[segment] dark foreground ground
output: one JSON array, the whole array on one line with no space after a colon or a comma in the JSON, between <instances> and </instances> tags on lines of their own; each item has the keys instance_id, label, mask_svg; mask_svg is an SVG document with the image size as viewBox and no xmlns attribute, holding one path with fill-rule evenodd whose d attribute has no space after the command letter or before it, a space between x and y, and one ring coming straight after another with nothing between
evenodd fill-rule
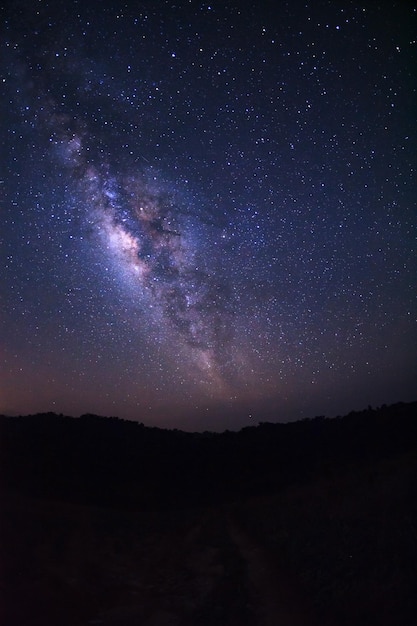
<instances>
[{"instance_id":1,"label":"dark foreground ground","mask_svg":"<svg viewBox=\"0 0 417 626\"><path fill-rule=\"evenodd\" d=\"M417 558L416 493L417 462L415 452L405 452L371 463L357 463L262 495L235 499L232 495L217 504L152 511L125 510L28 495L7 488L1 499L1 626L232 626L236 625L259 626L411 626L416 624Z\"/></svg>"}]
</instances>

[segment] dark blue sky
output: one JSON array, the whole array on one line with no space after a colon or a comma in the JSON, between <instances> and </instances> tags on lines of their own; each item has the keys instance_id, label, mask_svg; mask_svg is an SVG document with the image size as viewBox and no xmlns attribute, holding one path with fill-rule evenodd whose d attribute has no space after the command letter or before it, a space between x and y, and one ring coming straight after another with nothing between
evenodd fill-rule
<instances>
[{"instance_id":1,"label":"dark blue sky","mask_svg":"<svg viewBox=\"0 0 417 626\"><path fill-rule=\"evenodd\" d=\"M54 411L75 415L90 412L194 430L236 428L258 420L280 420L343 413L362 406L416 399L416 324L416 12L411 2L259 2L253 7L227 2L100 2L80 2L16 2L3 9L1 43L1 149L0 222L2 267L0 412L8 414Z\"/></svg>"}]
</instances>

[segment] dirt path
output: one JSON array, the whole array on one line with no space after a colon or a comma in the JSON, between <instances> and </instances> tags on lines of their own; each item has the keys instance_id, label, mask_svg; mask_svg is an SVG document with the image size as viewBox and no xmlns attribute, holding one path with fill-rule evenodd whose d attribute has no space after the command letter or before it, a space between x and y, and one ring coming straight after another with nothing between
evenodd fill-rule
<instances>
[{"instance_id":1,"label":"dirt path","mask_svg":"<svg viewBox=\"0 0 417 626\"><path fill-rule=\"evenodd\" d=\"M210 508L202 510L133 513L60 503L20 500L8 502L7 524L3 524L4 537L8 540L3 547L4 577L1 595L5 602L5 616L0 621L8 626L101 626L312 626L312 622L301 617L298 610L301 604L283 575L277 572L274 564L259 544L251 538L235 518L222 508Z\"/></svg>"},{"instance_id":2,"label":"dirt path","mask_svg":"<svg viewBox=\"0 0 417 626\"><path fill-rule=\"evenodd\" d=\"M256 543L231 515L227 515L227 521L228 529L231 539L237 547L246 565L250 593L256 599L258 626L311 626L313 621L302 597L296 593L294 587L272 561L271 557L260 545Z\"/></svg>"},{"instance_id":3,"label":"dirt path","mask_svg":"<svg viewBox=\"0 0 417 626\"><path fill-rule=\"evenodd\" d=\"M166 536L155 549L154 560L145 572L140 564L132 588L133 594L130 601L98 614L89 624L99 626L212 626L312 626L312 621L306 617L302 604L285 578L278 573L267 553L248 535L233 517L223 510L210 510L203 513L200 520L182 537Z\"/></svg>"}]
</instances>

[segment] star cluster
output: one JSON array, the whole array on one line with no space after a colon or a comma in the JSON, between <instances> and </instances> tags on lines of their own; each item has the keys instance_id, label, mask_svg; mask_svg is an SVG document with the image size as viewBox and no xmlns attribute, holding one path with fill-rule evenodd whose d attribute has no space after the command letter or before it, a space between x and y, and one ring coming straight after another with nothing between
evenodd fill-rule
<instances>
[{"instance_id":1,"label":"star cluster","mask_svg":"<svg viewBox=\"0 0 417 626\"><path fill-rule=\"evenodd\" d=\"M327 2L257 3L252 7L236 2L101 2L40 2L17 2L3 7L0 76L2 91L0 218L1 222L2 286L0 411L10 414L51 410L72 414L91 412L192 429L238 427L248 423L248 415L261 419L291 419L322 413L333 414L370 404L414 399L416 344L416 185L415 114L416 11L410 2L378 6L373 3Z\"/></svg>"}]
</instances>

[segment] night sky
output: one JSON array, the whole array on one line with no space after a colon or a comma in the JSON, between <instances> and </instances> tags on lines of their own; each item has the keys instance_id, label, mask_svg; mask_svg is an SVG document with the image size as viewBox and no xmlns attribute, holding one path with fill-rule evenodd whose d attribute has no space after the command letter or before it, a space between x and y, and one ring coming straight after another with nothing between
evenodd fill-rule
<instances>
[{"instance_id":1,"label":"night sky","mask_svg":"<svg viewBox=\"0 0 417 626\"><path fill-rule=\"evenodd\" d=\"M77 416L88 412L190 430L238 428L259 422L342 414L371 405L417 399L416 263L416 52L417 14L412 2L338 2L319 0L250 3L181 1L120 2L16 0L1 11L1 91L0 224L1 248L0 413L11 415L49 411Z\"/></svg>"}]
</instances>

